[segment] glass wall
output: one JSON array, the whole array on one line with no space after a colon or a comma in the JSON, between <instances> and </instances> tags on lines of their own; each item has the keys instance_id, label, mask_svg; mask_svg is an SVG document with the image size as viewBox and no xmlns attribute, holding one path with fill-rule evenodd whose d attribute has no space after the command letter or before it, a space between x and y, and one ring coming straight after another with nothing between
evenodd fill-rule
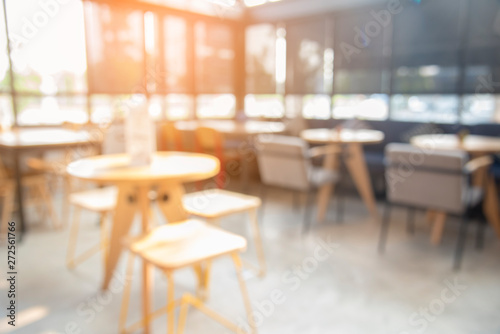
<instances>
[{"instance_id":1,"label":"glass wall","mask_svg":"<svg viewBox=\"0 0 500 334\"><path fill-rule=\"evenodd\" d=\"M270 115L277 100L285 101L283 114L287 117L324 118L380 120L450 123L479 123L500 122L500 47L500 3L496 0L434 0L429 1L401 1L324 14L313 17L296 19L281 23L286 41L286 54L279 54L277 44L273 50L273 30L276 26L260 24L247 28L247 71L247 97L245 107L247 116L256 117ZM272 69L276 69L276 80L279 66L286 66L285 80L286 91L273 90ZM271 98L262 98L270 101L268 108L257 102L256 91L265 86L265 93L279 93ZM264 75L256 76L258 66ZM277 59L272 61L273 51Z\"/></svg>"}]
</instances>

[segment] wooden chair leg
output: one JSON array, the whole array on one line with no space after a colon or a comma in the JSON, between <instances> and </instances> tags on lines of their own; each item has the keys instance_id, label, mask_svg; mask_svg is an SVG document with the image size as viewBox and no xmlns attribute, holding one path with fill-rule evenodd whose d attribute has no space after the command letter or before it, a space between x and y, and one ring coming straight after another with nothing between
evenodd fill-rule
<instances>
[{"instance_id":1,"label":"wooden chair leg","mask_svg":"<svg viewBox=\"0 0 500 334\"><path fill-rule=\"evenodd\" d=\"M415 209L413 208L408 208L407 213L407 231L408 233L413 235L415 232Z\"/></svg>"},{"instance_id":2,"label":"wooden chair leg","mask_svg":"<svg viewBox=\"0 0 500 334\"><path fill-rule=\"evenodd\" d=\"M257 255L259 264L259 271L258 275L261 277L264 277L266 273L266 264L264 250L260 231L259 222L257 218L257 209L253 209L248 212L250 217L251 224L253 229L254 241Z\"/></svg>"},{"instance_id":3,"label":"wooden chair leg","mask_svg":"<svg viewBox=\"0 0 500 334\"><path fill-rule=\"evenodd\" d=\"M175 308L176 304L175 299L175 286L172 273L171 271L166 272L168 288L167 289L167 334L175 334Z\"/></svg>"},{"instance_id":4,"label":"wooden chair leg","mask_svg":"<svg viewBox=\"0 0 500 334\"><path fill-rule=\"evenodd\" d=\"M79 207L75 207L73 214L73 220L70 227L70 233L68 246L67 253L67 266L69 269L73 269L75 265L74 260L76 248L78 234L81 209Z\"/></svg>"},{"instance_id":5,"label":"wooden chair leg","mask_svg":"<svg viewBox=\"0 0 500 334\"><path fill-rule=\"evenodd\" d=\"M123 334L127 333L126 327L127 317L130 299L132 281L131 278L133 274L134 260L134 256L131 252L129 255L126 272L126 281L123 293L122 302L120 311L119 324L119 334Z\"/></svg>"},{"instance_id":6,"label":"wooden chair leg","mask_svg":"<svg viewBox=\"0 0 500 334\"><path fill-rule=\"evenodd\" d=\"M441 242L446 222L447 215L443 212L437 212L435 218L433 225L431 236L431 243L434 245L439 245Z\"/></svg>"},{"instance_id":7,"label":"wooden chair leg","mask_svg":"<svg viewBox=\"0 0 500 334\"><path fill-rule=\"evenodd\" d=\"M303 233L307 233L309 231L311 223L311 214L312 208L311 208L313 200L313 194L312 190L308 190L306 200L304 212L303 232Z\"/></svg>"},{"instance_id":8,"label":"wooden chair leg","mask_svg":"<svg viewBox=\"0 0 500 334\"><path fill-rule=\"evenodd\" d=\"M391 204L387 202L384 208L384 211L381 229L379 240L379 244L378 248L379 254L383 254L385 250L385 246L388 234L390 224Z\"/></svg>"},{"instance_id":9,"label":"wooden chair leg","mask_svg":"<svg viewBox=\"0 0 500 334\"><path fill-rule=\"evenodd\" d=\"M3 202L2 215L2 221L0 222L1 230L1 234L5 236L6 239L7 237L8 229L8 223L12 218L12 214L14 207L14 187L9 187L6 191Z\"/></svg>"},{"instance_id":10,"label":"wooden chair leg","mask_svg":"<svg viewBox=\"0 0 500 334\"><path fill-rule=\"evenodd\" d=\"M54 205L50 195L46 184L40 184L39 187L39 191L42 196L45 205L49 212L49 215L52 221L53 227L59 230L62 226L58 217L56 213Z\"/></svg>"},{"instance_id":11,"label":"wooden chair leg","mask_svg":"<svg viewBox=\"0 0 500 334\"><path fill-rule=\"evenodd\" d=\"M465 247L466 238L467 234L468 220L466 217L462 217L462 219L458 238L453 267L456 272L460 269L464 251Z\"/></svg>"},{"instance_id":12,"label":"wooden chair leg","mask_svg":"<svg viewBox=\"0 0 500 334\"><path fill-rule=\"evenodd\" d=\"M103 263L105 264L107 260L107 248L109 244L109 231L108 226L110 219L109 220L110 213L108 212L103 212L102 214L101 212L100 223L100 246L102 254L103 259Z\"/></svg>"},{"instance_id":13,"label":"wooden chair leg","mask_svg":"<svg viewBox=\"0 0 500 334\"><path fill-rule=\"evenodd\" d=\"M256 334L257 332L256 326L253 320L252 316L252 312L253 312L251 303L249 297L248 292L242 273L242 263L238 253L236 252L231 255L235 266L236 272L237 277L239 282L240 288L244 303L247 315L247 319L250 326L252 330L252 333Z\"/></svg>"}]
</instances>

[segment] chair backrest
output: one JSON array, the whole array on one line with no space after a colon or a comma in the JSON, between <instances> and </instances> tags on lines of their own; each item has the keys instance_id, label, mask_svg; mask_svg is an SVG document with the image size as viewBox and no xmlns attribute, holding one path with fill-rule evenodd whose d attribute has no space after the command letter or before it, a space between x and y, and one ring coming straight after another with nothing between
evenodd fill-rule
<instances>
[{"instance_id":1,"label":"chair backrest","mask_svg":"<svg viewBox=\"0 0 500 334\"><path fill-rule=\"evenodd\" d=\"M466 210L467 179L463 172L464 166L468 160L467 154L462 151L455 151L425 150L406 144L392 143L387 146L385 151L386 163L387 198L390 202L422 208L438 210L450 213L462 213Z\"/></svg>"},{"instance_id":2,"label":"chair backrest","mask_svg":"<svg viewBox=\"0 0 500 334\"><path fill-rule=\"evenodd\" d=\"M184 147L182 138L182 134L175 126L175 122L168 122L160 125L160 135L159 137L161 141L158 146L161 150L184 151Z\"/></svg>"},{"instance_id":3,"label":"chair backrest","mask_svg":"<svg viewBox=\"0 0 500 334\"><path fill-rule=\"evenodd\" d=\"M222 162L224 151L224 139L222 134L218 131L212 128L208 127L198 127L195 131L195 143L196 151L202 153L207 153L212 154L219 158Z\"/></svg>"},{"instance_id":4,"label":"chair backrest","mask_svg":"<svg viewBox=\"0 0 500 334\"><path fill-rule=\"evenodd\" d=\"M262 183L266 185L275 186L295 190L306 190L310 187L309 176L311 165L307 154L308 148L308 144L300 138L280 135L258 135L256 142L257 154L259 171Z\"/></svg>"}]
</instances>

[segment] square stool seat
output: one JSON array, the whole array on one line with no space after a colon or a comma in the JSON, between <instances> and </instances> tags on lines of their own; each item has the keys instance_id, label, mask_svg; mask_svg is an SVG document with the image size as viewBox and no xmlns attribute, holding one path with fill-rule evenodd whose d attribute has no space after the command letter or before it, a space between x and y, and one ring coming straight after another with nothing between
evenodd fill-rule
<instances>
[{"instance_id":1,"label":"square stool seat","mask_svg":"<svg viewBox=\"0 0 500 334\"><path fill-rule=\"evenodd\" d=\"M220 189L212 189L214 190L209 190L186 194L183 199L185 210L191 214L209 219L216 218L257 208L261 205L261 200L257 197L238 193Z\"/></svg>"},{"instance_id":2,"label":"square stool seat","mask_svg":"<svg viewBox=\"0 0 500 334\"><path fill-rule=\"evenodd\" d=\"M102 188L99 188L81 191L70 194L70 203L81 208L91 211L100 213L105 212L112 211L116 207L116 203L118 194L118 189L115 187L106 187Z\"/></svg>"}]
</instances>

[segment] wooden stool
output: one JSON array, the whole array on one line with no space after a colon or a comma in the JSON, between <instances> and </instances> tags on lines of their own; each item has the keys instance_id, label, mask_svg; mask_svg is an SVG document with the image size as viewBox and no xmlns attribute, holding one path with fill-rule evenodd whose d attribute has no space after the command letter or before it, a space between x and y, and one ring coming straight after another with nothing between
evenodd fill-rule
<instances>
[{"instance_id":1,"label":"wooden stool","mask_svg":"<svg viewBox=\"0 0 500 334\"><path fill-rule=\"evenodd\" d=\"M102 250L105 263L107 256L106 250L108 243L108 231L107 227L110 216L116 206L117 197L118 191L116 187L106 187L104 188L98 188L74 193L70 195L69 201L75 208L73 220L71 224L69 242L67 252L67 264L68 268L72 269L78 264L86 260L96 253ZM100 215L100 243L82 253L75 257L76 248L80 219L81 209L99 213Z\"/></svg>"},{"instance_id":2,"label":"wooden stool","mask_svg":"<svg viewBox=\"0 0 500 334\"><path fill-rule=\"evenodd\" d=\"M251 314L252 310L245 283L242 277L241 271L242 265L238 254L246 248L246 242L244 238L211 226L199 220L190 219L179 223L164 225L155 229L142 237L126 241L125 243L131 253L128 263L127 277L132 277L134 255L139 257L148 265L152 265L162 270L165 274L168 282L167 299L167 305L149 314L143 319L126 329L126 323L130 297L131 280L129 278L125 287L120 316L119 327L119 333L133 332L142 327L146 327L150 320L163 313L167 312L167 334L175 333L175 317L174 313L175 307L182 303L183 308L179 320L179 330L182 331L185 323L188 302L192 304L210 317L232 330L238 332L237 325L206 307L201 298L186 294L180 299L175 300L175 294L173 274L176 270L188 267L195 267L199 275L199 288L206 290L209 284L210 263L213 259L224 256L231 256L235 265L237 277L239 282L249 322L255 334L256 332L254 324L251 320ZM143 302L149 300L148 296L143 296ZM144 291L150 291L147 286Z\"/></svg>"},{"instance_id":3,"label":"wooden stool","mask_svg":"<svg viewBox=\"0 0 500 334\"><path fill-rule=\"evenodd\" d=\"M257 215L257 211L261 204L261 200L257 197L228 191L219 189L212 189L188 194L184 195L183 200L184 207L187 212L193 215L204 218L209 222L218 226L220 218L233 214L247 212L249 216L254 235L254 239L259 267L245 261L245 264L255 270L260 277L265 276L266 270L265 258Z\"/></svg>"}]
</instances>

